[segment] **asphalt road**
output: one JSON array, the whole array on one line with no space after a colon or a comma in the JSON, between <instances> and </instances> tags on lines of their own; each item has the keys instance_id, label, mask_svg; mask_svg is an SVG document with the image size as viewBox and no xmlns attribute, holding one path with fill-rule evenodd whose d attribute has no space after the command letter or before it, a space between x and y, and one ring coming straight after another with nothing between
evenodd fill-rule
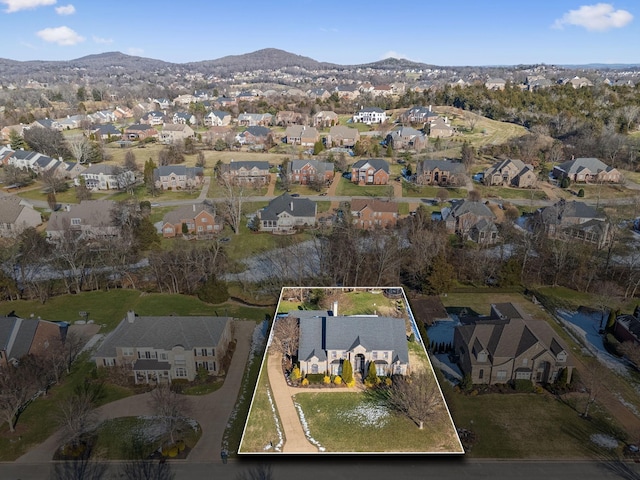
<instances>
[{"instance_id":1,"label":"asphalt road","mask_svg":"<svg viewBox=\"0 0 640 480\"><path fill-rule=\"evenodd\" d=\"M246 474L262 465L267 465L274 480L302 478L306 480L351 480L363 478L370 480L404 480L437 478L445 480L472 479L562 480L573 479L585 480L640 479L640 468L635 464L610 464L594 462L564 461L559 462L539 461L487 461L416 456L392 456L388 457L374 456L349 457L329 456L313 457L300 456L277 459L265 458L230 460L228 464L214 463L200 463L172 462L171 467L177 480L258 478L262 477L247 477ZM34 464L30 465L0 464L0 477L4 480L38 480L50 478L51 464ZM109 463L103 476L88 477L92 480L107 479L120 479L120 463Z\"/></svg>"}]
</instances>

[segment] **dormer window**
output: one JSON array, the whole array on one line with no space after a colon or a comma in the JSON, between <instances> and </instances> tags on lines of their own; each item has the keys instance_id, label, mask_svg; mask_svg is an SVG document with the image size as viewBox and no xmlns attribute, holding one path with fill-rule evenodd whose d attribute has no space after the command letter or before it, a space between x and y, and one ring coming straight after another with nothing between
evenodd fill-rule
<instances>
[{"instance_id":1,"label":"dormer window","mask_svg":"<svg viewBox=\"0 0 640 480\"><path fill-rule=\"evenodd\" d=\"M560 362L565 362L567 358L567 356L566 352L562 351L563 352L559 352L557 356L557 361Z\"/></svg>"},{"instance_id":2,"label":"dormer window","mask_svg":"<svg viewBox=\"0 0 640 480\"><path fill-rule=\"evenodd\" d=\"M484 351L482 351L478 353L478 360L479 362L483 362L487 361L487 353Z\"/></svg>"}]
</instances>

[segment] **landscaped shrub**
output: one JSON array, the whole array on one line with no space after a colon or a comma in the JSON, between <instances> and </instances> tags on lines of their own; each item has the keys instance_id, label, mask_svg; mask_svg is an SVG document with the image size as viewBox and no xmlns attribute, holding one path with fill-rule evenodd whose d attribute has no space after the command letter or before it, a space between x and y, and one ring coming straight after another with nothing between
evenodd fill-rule
<instances>
[{"instance_id":1,"label":"landscaped shrub","mask_svg":"<svg viewBox=\"0 0 640 480\"><path fill-rule=\"evenodd\" d=\"M338 385L342 384L342 380L343 381L341 377L340 376L336 376L334 379L334 384Z\"/></svg>"},{"instance_id":2,"label":"landscaped shrub","mask_svg":"<svg viewBox=\"0 0 640 480\"><path fill-rule=\"evenodd\" d=\"M388 387L392 385L392 379L390 377L386 377L384 381L386 386Z\"/></svg>"},{"instance_id":3,"label":"landscaped shrub","mask_svg":"<svg viewBox=\"0 0 640 480\"><path fill-rule=\"evenodd\" d=\"M345 381L345 385L350 388L354 387L356 382L355 383L355 379L350 380L352 381L346 382Z\"/></svg>"},{"instance_id":4,"label":"landscaped shrub","mask_svg":"<svg viewBox=\"0 0 640 480\"><path fill-rule=\"evenodd\" d=\"M186 447L186 446L183 440L179 440L176 442L176 446L180 452L184 451Z\"/></svg>"},{"instance_id":5,"label":"landscaped shrub","mask_svg":"<svg viewBox=\"0 0 640 480\"><path fill-rule=\"evenodd\" d=\"M298 382L299 381L301 377L301 373L299 368L296 365L296 368L295 366L290 374L290 380L294 382Z\"/></svg>"},{"instance_id":6,"label":"landscaped shrub","mask_svg":"<svg viewBox=\"0 0 640 480\"><path fill-rule=\"evenodd\" d=\"M325 376L324 374L308 374L305 378L307 379L309 383L313 384L317 384L322 383Z\"/></svg>"},{"instance_id":7,"label":"landscaped shrub","mask_svg":"<svg viewBox=\"0 0 640 480\"><path fill-rule=\"evenodd\" d=\"M173 458L177 456L179 452L179 451L178 447L174 445L168 451L168 456L171 458Z\"/></svg>"},{"instance_id":8,"label":"landscaped shrub","mask_svg":"<svg viewBox=\"0 0 640 480\"><path fill-rule=\"evenodd\" d=\"M581 198L583 198L585 194L583 187L582 189L581 187L578 191L577 196Z\"/></svg>"},{"instance_id":9,"label":"landscaped shrub","mask_svg":"<svg viewBox=\"0 0 640 480\"><path fill-rule=\"evenodd\" d=\"M308 386L309 384L309 380L306 378L304 378L301 383L302 386Z\"/></svg>"},{"instance_id":10,"label":"landscaped shrub","mask_svg":"<svg viewBox=\"0 0 640 480\"><path fill-rule=\"evenodd\" d=\"M534 385L530 380L526 379L517 379L513 381L513 387L516 392L523 393L531 393L535 392Z\"/></svg>"},{"instance_id":11,"label":"landscaped shrub","mask_svg":"<svg viewBox=\"0 0 640 480\"><path fill-rule=\"evenodd\" d=\"M369 364L368 371L366 378L366 379L370 384L375 385L377 377L377 373L376 368L374 362L370 362Z\"/></svg>"},{"instance_id":12,"label":"landscaped shrub","mask_svg":"<svg viewBox=\"0 0 640 480\"><path fill-rule=\"evenodd\" d=\"M326 375L323 378L323 384L325 384L326 385L331 383L331 377Z\"/></svg>"},{"instance_id":13,"label":"landscaped shrub","mask_svg":"<svg viewBox=\"0 0 640 480\"><path fill-rule=\"evenodd\" d=\"M343 360L342 373L342 379L347 385L354 380L353 373L353 368L351 362L348 360Z\"/></svg>"}]
</instances>

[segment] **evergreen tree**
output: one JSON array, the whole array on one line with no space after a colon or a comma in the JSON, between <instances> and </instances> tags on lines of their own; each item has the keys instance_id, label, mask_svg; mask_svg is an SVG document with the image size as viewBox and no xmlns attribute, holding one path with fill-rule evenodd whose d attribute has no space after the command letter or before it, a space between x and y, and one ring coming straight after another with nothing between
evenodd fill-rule
<instances>
[{"instance_id":1,"label":"evergreen tree","mask_svg":"<svg viewBox=\"0 0 640 480\"><path fill-rule=\"evenodd\" d=\"M9 144L12 150L16 150L23 149L27 149L28 147L22 136L18 134L19 133L12 128L9 135Z\"/></svg>"},{"instance_id":2,"label":"evergreen tree","mask_svg":"<svg viewBox=\"0 0 640 480\"><path fill-rule=\"evenodd\" d=\"M346 360L343 360L342 373L342 378L345 384L349 384L354 381L353 372L353 368L351 363L348 359L344 359Z\"/></svg>"},{"instance_id":3,"label":"evergreen tree","mask_svg":"<svg viewBox=\"0 0 640 480\"><path fill-rule=\"evenodd\" d=\"M373 384L375 384L377 379L377 374L376 367L373 361L372 360L369 364L368 371L366 378L366 380L372 383Z\"/></svg>"}]
</instances>

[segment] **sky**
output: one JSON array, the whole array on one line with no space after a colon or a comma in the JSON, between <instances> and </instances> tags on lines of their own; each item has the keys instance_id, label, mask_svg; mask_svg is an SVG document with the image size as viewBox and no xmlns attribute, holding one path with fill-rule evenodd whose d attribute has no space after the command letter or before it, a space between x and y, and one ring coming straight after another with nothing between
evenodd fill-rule
<instances>
[{"instance_id":1,"label":"sky","mask_svg":"<svg viewBox=\"0 0 640 480\"><path fill-rule=\"evenodd\" d=\"M605 3L563 0L538 0L527 2L512 0L406 0L399 3L377 0L244 0L240 2L213 0L127 0L98 1L94 0L0 0L0 24L3 34L0 57L16 60L69 60L92 54L114 51L179 63L215 59L230 55L238 55L266 48L276 48L322 61L345 65L368 63L391 57L444 66L469 66L535 64L640 63L640 1L628 0Z\"/></svg>"}]
</instances>

